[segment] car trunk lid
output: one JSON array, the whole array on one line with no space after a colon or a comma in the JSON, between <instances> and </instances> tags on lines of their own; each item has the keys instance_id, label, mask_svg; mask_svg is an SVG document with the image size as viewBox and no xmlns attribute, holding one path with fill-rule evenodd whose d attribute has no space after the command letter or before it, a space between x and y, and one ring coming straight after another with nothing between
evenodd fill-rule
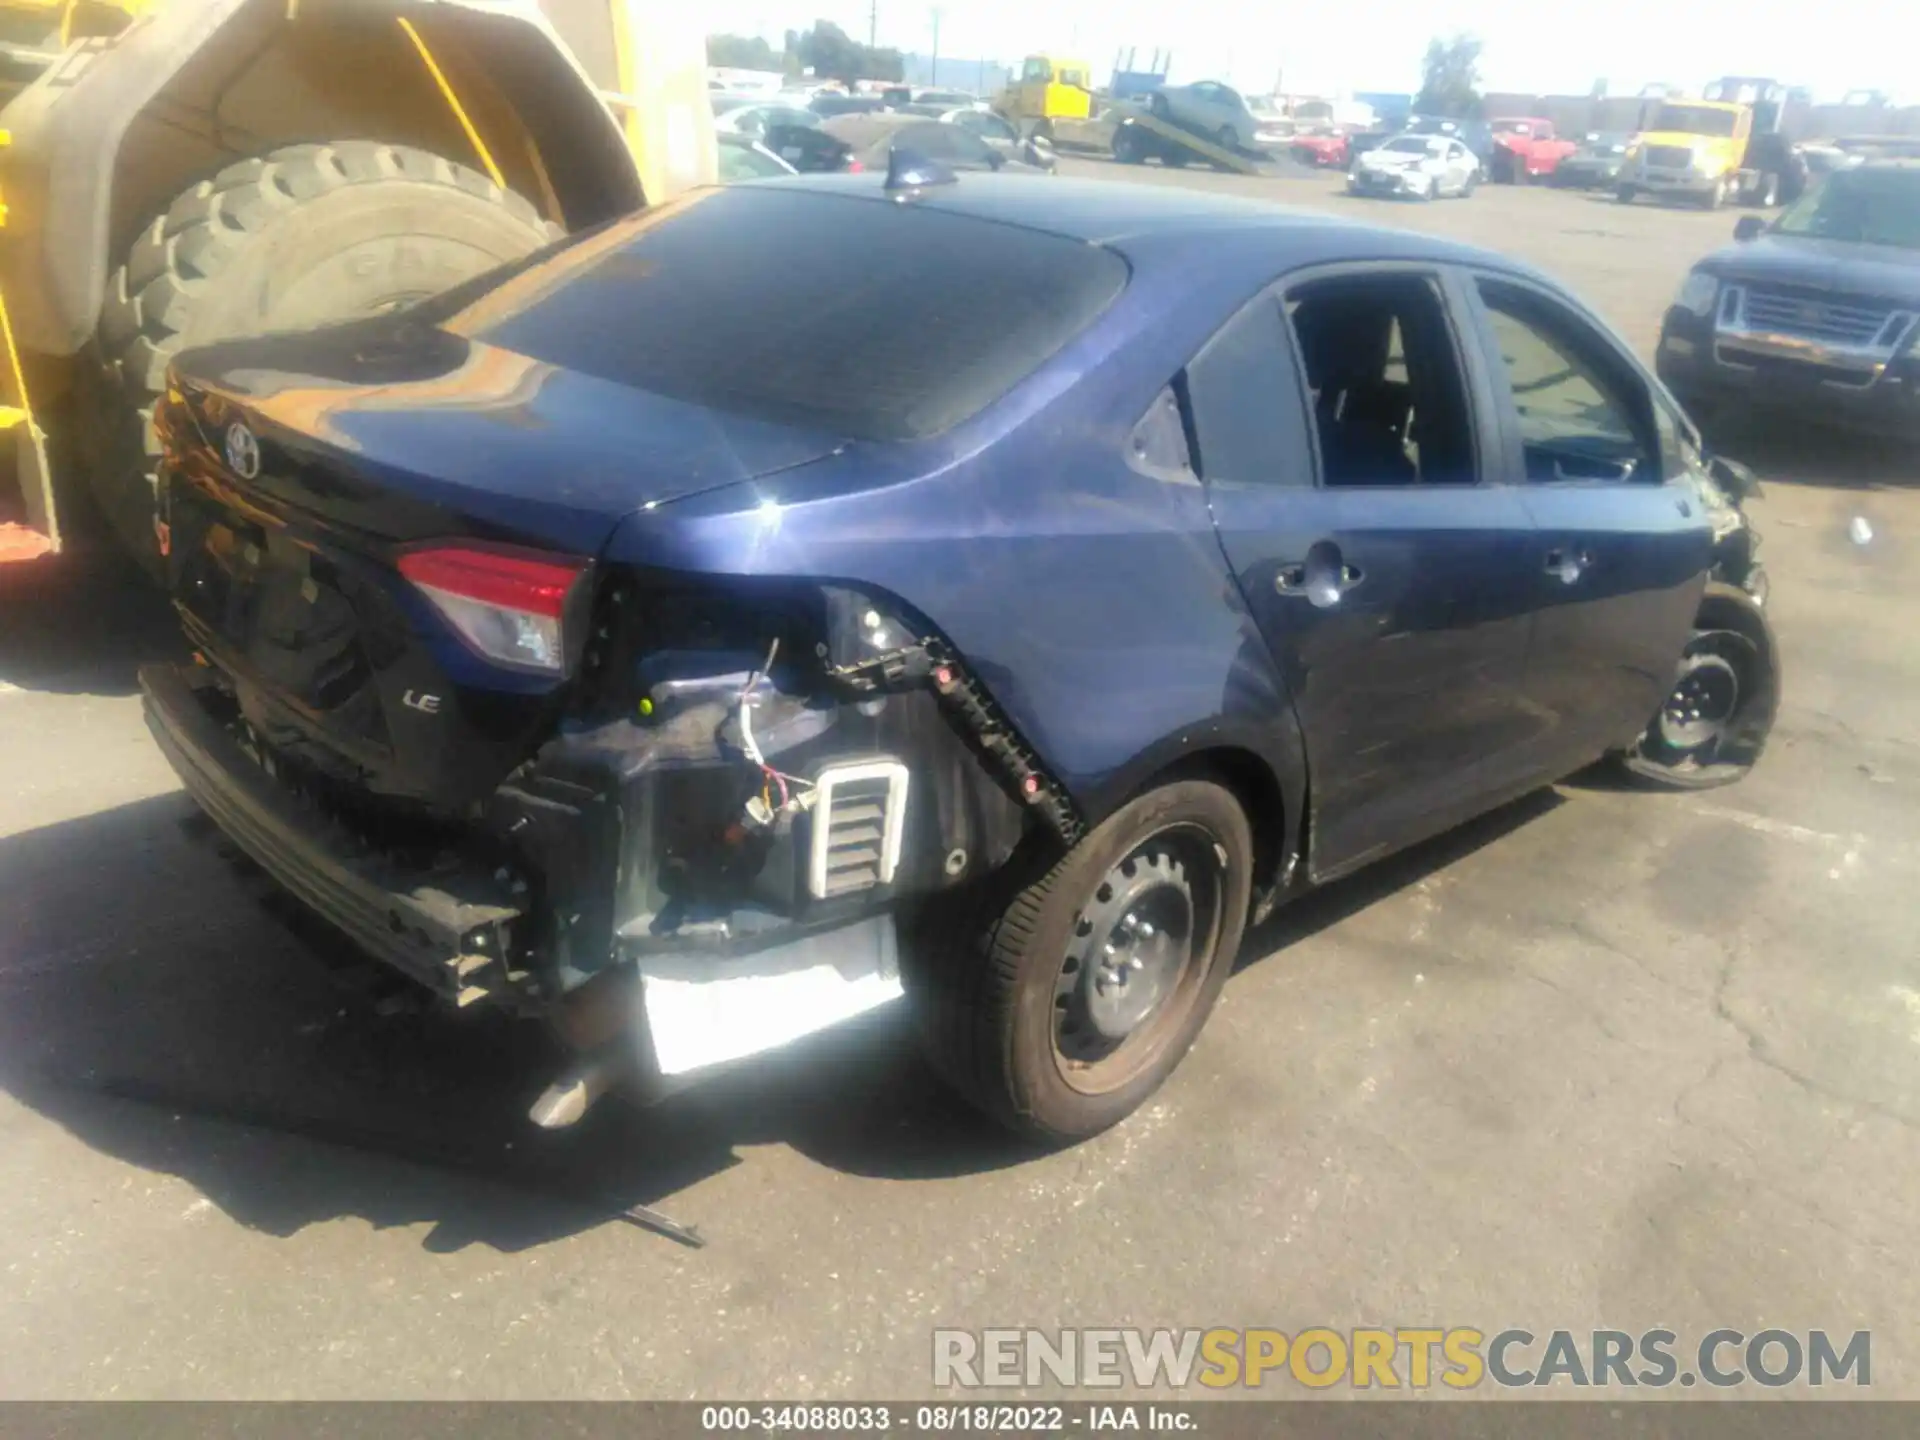
<instances>
[{"instance_id":1,"label":"car trunk lid","mask_svg":"<svg viewBox=\"0 0 1920 1440\"><path fill-rule=\"evenodd\" d=\"M164 511L171 587L191 640L233 680L242 713L266 751L355 794L456 812L479 801L552 730L564 705L566 682L582 663L594 558L621 519L632 511L810 462L838 448L834 435L746 420L566 371L424 326L349 325L321 336L239 342L196 353L181 368L159 415L171 472ZM560 622L568 663L559 671L502 662L466 639L431 592L402 577L402 556L449 545L486 556L568 564L582 576Z\"/></svg>"}]
</instances>

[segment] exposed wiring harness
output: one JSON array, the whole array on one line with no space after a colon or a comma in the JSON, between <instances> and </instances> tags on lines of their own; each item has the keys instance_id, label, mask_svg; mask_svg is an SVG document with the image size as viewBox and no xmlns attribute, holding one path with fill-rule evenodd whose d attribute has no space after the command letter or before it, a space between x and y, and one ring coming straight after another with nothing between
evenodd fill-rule
<instances>
[{"instance_id":1,"label":"exposed wiring harness","mask_svg":"<svg viewBox=\"0 0 1920 1440\"><path fill-rule=\"evenodd\" d=\"M758 813L749 802L748 814L758 825L770 824L781 815L803 809L812 803L814 784L799 777L786 774L769 765L753 732L751 714L753 693L763 679L769 677L779 649L779 641L777 636L771 644L765 661L748 678L739 694L737 708L742 749L748 760L761 771L762 784L758 799L760 807ZM777 788L780 804L773 804L773 793Z\"/></svg>"}]
</instances>

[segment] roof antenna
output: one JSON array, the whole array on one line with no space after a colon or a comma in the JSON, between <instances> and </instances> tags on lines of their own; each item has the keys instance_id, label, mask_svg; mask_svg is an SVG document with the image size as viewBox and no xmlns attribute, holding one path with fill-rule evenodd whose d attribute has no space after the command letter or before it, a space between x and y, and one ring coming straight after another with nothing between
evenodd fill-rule
<instances>
[{"instance_id":1,"label":"roof antenna","mask_svg":"<svg viewBox=\"0 0 1920 1440\"><path fill-rule=\"evenodd\" d=\"M936 161L896 146L889 146L888 169L884 188L886 192L897 194L903 199L912 193L930 186L958 183L956 173Z\"/></svg>"}]
</instances>

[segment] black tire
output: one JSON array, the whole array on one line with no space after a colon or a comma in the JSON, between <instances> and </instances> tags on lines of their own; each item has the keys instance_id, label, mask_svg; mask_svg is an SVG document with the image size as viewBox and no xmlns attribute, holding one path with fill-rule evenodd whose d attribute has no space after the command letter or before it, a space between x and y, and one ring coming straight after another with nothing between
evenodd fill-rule
<instances>
[{"instance_id":1,"label":"black tire","mask_svg":"<svg viewBox=\"0 0 1920 1440\"><path fill-rule=\"evenodd\" d=\"M109 283L98 339L101 373L87 381L94 449L86 469L96 500L123 546L153 574L160 569L152 522L158 445L151 417L170 359L189 346L367 316L432 294L521 256L558 235L523 198L471 169L417 149L365 141L294 145L230 166L181 195L141 233Z\"/></svg>"},{"instance_id":2,"label":"black tire","mask_svg":"<svg viewBox=\"0 0 1920 1440\"><path fill-rule=\"evenodd\" d=\"M1744 779L1763 752L1778 710L1781 682L1778 647L1763 610L1743 591L1719 581L1711 582L1677 669L1674 685L1640 738L1616 760L1633 779L1656 788L1686 790L1717 788Z\"/></svg>"},{"instance_id":3,"label":"black tire","mask_svg":"<svg viewBox=\"0 0 1920 1440\"><path fill-rule=\"evenodd\" d=\"M1160 157L1164 166L1177 169L1184 168L1189 162L1189 154L1183 149L1175 147L1163 149Z\"/></svg>"},{"instance_id":4,"label":"black tire","mask_svg":"<svg viewBox=\"0 0 1920 1440\"><path fill-rule=\"evenodd\" d=\"M1145 158L1139 136L1131 127L1121 126L1115 130L1112 146L1114 158L1121 163L1130 164L1138 164L1143 162Z\"/></svg>"},{"instance_id":5,"label":"black tire","mask_svg":"<svg viewBox=\"0 0 1920 1440\"><path fill-rule=\"evenodd\" d=\"M1231 970L1245 930L1251 895L1252 837L1244 810L1231 792L1208 779L1175 780L1138 798L1101 824L1037 880L1011 869L922 917L906 959L911 1004L931 1065L963 1096L1005 1126L1050 1143L1072 1143L1105 1130L1135 1110L1169 1075L1197 1037ZM1114 955L1093 918L1115 936L1108 912L1122 909L1128 933L1145 932L1147 945L1169 945L1180 924L1135 926L1135 904L1146 914L1150 898L1175 896L1184 883L1189 903L1184 960L1156 962L1158 1001L1121 1038L1101 1037L1090 1023L1075 1041L1073 1008L1091 1000ZM1100 1055L1082 1049L1096 1042L1114 1047Z\"/></svg>"},{"instance_id":6,"label":"black tire","mask_svg":"<svg viewBox=\"0 0 1920 1440\"><path fill-rule=\"evenodd\" d=\"M1633 203L1638 193L1636 188L1631 185L1620 185L1615 192L1615 197L1618 203L1629 205Z\"/></svg>"}]
</instances>

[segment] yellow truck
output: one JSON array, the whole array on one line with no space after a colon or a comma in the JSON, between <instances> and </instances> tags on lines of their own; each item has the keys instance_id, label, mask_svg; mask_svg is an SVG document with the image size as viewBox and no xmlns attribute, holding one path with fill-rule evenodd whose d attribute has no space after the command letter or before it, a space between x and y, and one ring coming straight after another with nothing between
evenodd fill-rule
<instances>
[{"instance_id":1,"label":"yellow truck","mask_svg":"<svg viewBox=\"0 0 1920 1440\"><path fill-rule=\"evenodd\" d=\"M994 99L992 108L1023 132L1051 140L1055 120L1086 120L1092 114L1092 89L1090 67L1083 61L1038 54L1025 58L1020 74Z\"/></svg>"},{"instance_id":2,"label":"yellow truck","mask_svg":"<svg viewBox=\"0 0 1920 1440\"><path fill-rule=\"evenodd\" d=\"M1750 107L1736 102L1665 98L1652 104L1643 116L1641 129L1625 156L1616 181L1616 198L1627 204L1642 194L1687 200L1714 208L1735 198L1740 170L1753 122Z\"/></svg>"},{"instance_id":3,"label":"yellow truck","mask_svg":"<svg viewBox=\"0 0 1920 1440\"><path fill-rule=\"evenodd\" d=\"M83 515L94 514L135 558L155 565L152 408L171 356L191 345L375 314L436 292L572 232L717 179L703 27L695 12L635 0L0 0L0 423L18 442L11 486L0 480L0 557L60 548Z\"/></svg>"},{"instance_id":4,"label":"yellow truck","mask_svg":"<svg viewBox=\"0 0 1920 1440\"><path fill-rule=\"evenodd\" d=\"M1768 207L1793 200L1804 188L1808 178L1805 160L1785 133L1784 122L1789 90L1774 80L1728 76L1705 87L1702 99L1661 98L1643 110L1640 132L1624 158L1615 182L1617 199L1629 204L1641 194L1688 200L1711 208L1736 200Z\"/></svg>"}]
</instances>

